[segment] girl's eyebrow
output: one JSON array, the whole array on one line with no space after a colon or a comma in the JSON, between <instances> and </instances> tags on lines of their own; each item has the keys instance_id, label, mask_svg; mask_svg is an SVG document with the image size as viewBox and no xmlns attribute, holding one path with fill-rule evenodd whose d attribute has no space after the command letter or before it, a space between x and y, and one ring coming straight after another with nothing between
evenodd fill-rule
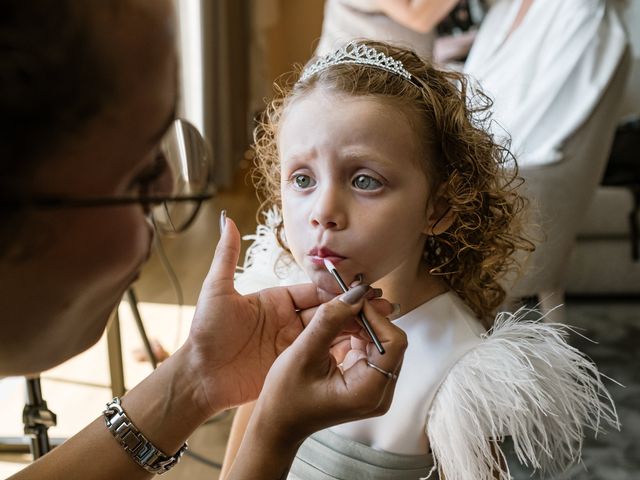
<instances>
[{"instance_id":1,"label":"girl's eyebrow","mask_svg":"<svg viewBox=\"0 0 640 480\"><path fill-rule=\"evenodd\" d=\"M338 156L342 161L357 162L368 162L387 167L392 167L395 163L391 157L381 154L377 150L370 148L359 148L346 148L342 151L338 152ZM281 157L281 163L303 162L312 161L316 158L315 152L304 149L292 150Z\"/></svg>"},{"instance_id":2,"label":"girl's eyebrow","mask_svg":"<svg viewBox=\"0 0 640 480\"><path fill-rule=\"evenodd\" d=\"M371 149L355 149L351 150L348 150L340 156L346 160L359 161L371 161L377 164L380 164L384 166L393 166L394 164L393 160L375 150Z\"/></svg>"},{"instance_id":3,"label":"girl's eyebrow","mask_svg":"<svg viewBox=\"0 0 640 480\"><path fill-rule=\"evenodd\" d=\"M286 155L281 155L281 162L291 162L308 161L314 158L313 152L306 149L293 149L286 153Z\"/></svg>"}]
</instances>

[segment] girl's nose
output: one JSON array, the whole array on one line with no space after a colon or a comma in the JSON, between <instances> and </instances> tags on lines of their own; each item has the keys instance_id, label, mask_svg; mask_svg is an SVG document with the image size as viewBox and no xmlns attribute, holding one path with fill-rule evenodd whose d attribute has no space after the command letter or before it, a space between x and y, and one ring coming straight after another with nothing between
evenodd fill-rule
<instances>
[{"instance_id":1,"label":"girl's nose","mask_svg":"<svg viewBox=\"0 0 640 480\"><path fill-rule=\"evenodd\" d=\"M335 188L325 188L318 191L318 195L314 204L310 220L314 228L319 226L326 229L340 230L345 228L347 221L345 200Z\"/></svg>"}]
</instances>

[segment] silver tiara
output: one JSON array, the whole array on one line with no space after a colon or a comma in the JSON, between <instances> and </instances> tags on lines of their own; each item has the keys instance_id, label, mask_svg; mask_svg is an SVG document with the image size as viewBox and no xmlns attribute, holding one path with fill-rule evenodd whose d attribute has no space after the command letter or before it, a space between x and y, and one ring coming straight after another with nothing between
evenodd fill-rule
<instances>
[{"instance_id":1,"label":"silver tiara","mask_svg":"<svg viewBox=\"0 0 640 480\"><path fill-rule=\"evenodd\" d=\"M402 62L393 58L366 45L356 42L350 42L339 49L320 58L304 70L299 81L304 81L316 74L334 65L347 64L367 65L372 67L381 69L398 75L414 83L413 76L404 66Z\"/></svg>"}]
</instances>

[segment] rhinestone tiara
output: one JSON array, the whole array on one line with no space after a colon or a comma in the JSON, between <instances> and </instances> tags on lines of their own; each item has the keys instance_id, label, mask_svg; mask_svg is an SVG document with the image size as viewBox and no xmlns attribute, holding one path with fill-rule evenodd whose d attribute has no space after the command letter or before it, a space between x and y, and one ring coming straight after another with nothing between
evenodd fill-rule
<instances>
[{"instance_id":1,"label":"rhinestone tiara","mask_svg":"<svg viewBox=\"0 0 640 480\"><path fill-rule=\"evenodd\" d=\"M350 42L337 50L321 57L305 69L300 77L300 81L305 81L314 75L334 65L347 64L365 65L384 70L398 75L415 84L412 74L404 67L402 62L393 58L366 45L356 42Z\"/></svg>"}]
</instances>

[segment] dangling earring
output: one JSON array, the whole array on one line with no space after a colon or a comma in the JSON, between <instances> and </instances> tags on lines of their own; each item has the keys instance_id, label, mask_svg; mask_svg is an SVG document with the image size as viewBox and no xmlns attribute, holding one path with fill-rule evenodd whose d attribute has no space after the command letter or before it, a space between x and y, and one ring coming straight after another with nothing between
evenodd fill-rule
<instances>
[{"instance_id":1,"label":"dangling earring","mask_svg":"<svg viewBox=\"0 0 640 480\"><path fill-rule=\"evenodd\" d=\"M425 247L423 253L423 259L427 266L433 267L438 264L438 260L442 253L442 249L435 235L431 235L427 237Z\"/></svg>"}]
</instances>

